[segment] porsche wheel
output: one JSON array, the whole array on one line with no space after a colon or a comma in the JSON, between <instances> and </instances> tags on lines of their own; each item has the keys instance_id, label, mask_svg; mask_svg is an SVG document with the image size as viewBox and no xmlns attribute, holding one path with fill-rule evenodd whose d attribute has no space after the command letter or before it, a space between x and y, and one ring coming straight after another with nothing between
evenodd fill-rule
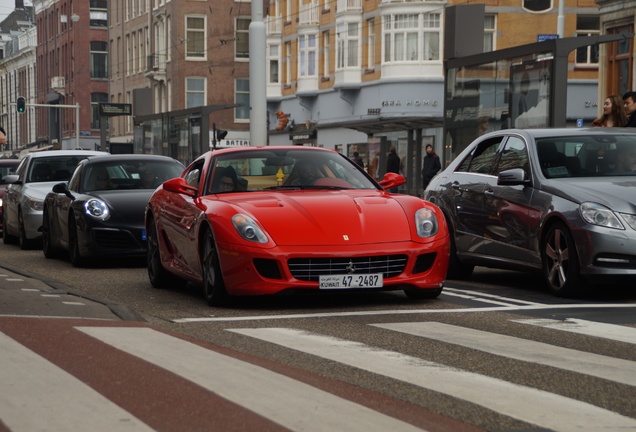
<instances>
[{"instance_id":1,"label":"porsche wheel","mask_svg":"<svg viewBox=\"0 0 636 432\"><path fill-rule=\"evenodd\" d=\"M543 275L549 289L556 295L562 297L572 297L583 292L585 287L584 281L579 272L580 268L574 240L566 226L563 223L559 222L550 226L542 244L542 259Z\"/></svg>"},{"instance_id":2,"label":"porsche wheel","mask_svg":"<svg viewBox=\"0 0 636 432\"><path fill-rule=\"evenodd\" d=\"M78 235L77 230L77 226L73 215L70 215L69 226L69 256L71 264L75 267L80 267L84 266L86 262L85 258L81 256L81 252L80 252Z\"/></svg>"},{"instance_id":3,"label":"porsche wheel","mask_svg":"<svg viewBox=\"0 0 636 432\"><path fill-rule=\"evenodd\" d=\"M227 304L230 299L226 290L221 271L217 252L213 236L211 232L207 230L204 235L202 250L203 286L205 299L210 306L222 306Z\"/></svg>"},{"instance_id":4,"label":"porsche wheel","mask_svg":"<svg viewBox=\"0 0 636 432\"><path fill-rule=\"evenodd\" d=\"M59 248L54 247L51 242L52 236L50 225L50 222L48 218L48 212L46 207L43 212L43 226L42 243L42 247L44 255L47 259L57 258L60 254Z\"/></svg>"},{"instance_id":5,"label":"porsche wheel","mask_svg":"<svg viewBox=\"0 0 636 432\"><path fill-rule=\"evenodd\" d=\"M163 267L161 260L160 249L158 239L158 233L155 221L151 215L148 222L147 237L147 269L150 282L154 288L166 288L177 285L182 285L183 281L170 273Z\"/></svg>"},{"instance_id":6,"label":"porsche wheel","mask_svg":"<svg viewBox=\"0 0 636 432\"><path fill-rule=\"evenodd\" d=\"M9 233L8 229L7 218L7 213L5 210L3 213L3 244L14 244L17 242L17 238Z\"/></svg>"},{"instance_id":7,"label":"porsche wheel","mask_svg":"<svg viewBox=\"0 0 636 432\"><path fill-rule=\"evenodd\" d=\"M438 288L436 289L409 289L403 290L406 296L411 299L434 299L438 297L442 292L444 288Z\"/></svg>"}]
</instances>

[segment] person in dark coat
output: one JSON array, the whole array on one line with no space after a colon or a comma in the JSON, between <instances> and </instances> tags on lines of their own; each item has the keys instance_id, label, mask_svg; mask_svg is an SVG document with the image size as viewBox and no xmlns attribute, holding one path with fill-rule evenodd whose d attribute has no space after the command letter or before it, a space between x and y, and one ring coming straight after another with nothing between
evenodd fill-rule
<instances>
[{"instance_id":1,"label":"person in dark coat","mask_svg":"<svg viewBox=\"0 0 636 432\"><path fill-rule=\"evenodd\" d=\"M386 173L391 172L395 173L400 174L400 157L397 155L395 147L390 147L389 152L387 159L387 166ZM388 191L392 193L397 193L399 188L390 188Z\"/></svg>"},{"instance_id":2,"label":"person in dark coat","mask_svg":"<svg viewBox=\"0 0 636 432\"><path fill-rule=\"evenodd\" d=\"M636 127L636 92L632 91L624 93L623 98L624 106L627 117L628 115L628 119L626 127Z\"/></svg>"},{"instance_id":3,"label":"person in dark coat","mask_svg":"<svg viewBox=\"0 0 636 432\"><path fill-rule=\"evenodd\" d=\"M426 147L426 155L423 159L422 180L422 186L425 190L429 183L435 175L439 172L441 168L441 164L440 160L438 156L434 151L433 145L429 144Z\"/></svg>"},{"instance_id":4,"label":"person in dark coat","mask_svg":"<svg viewBox=\"0 0 636 432\"><path fill-rule=\"evenodd\" d=\"M362 158L359 154L359 152L355 151L353 154L354 158L353 159L356 164L363 168L364 168L364 163Z\"/></svg>"}]
</instances>

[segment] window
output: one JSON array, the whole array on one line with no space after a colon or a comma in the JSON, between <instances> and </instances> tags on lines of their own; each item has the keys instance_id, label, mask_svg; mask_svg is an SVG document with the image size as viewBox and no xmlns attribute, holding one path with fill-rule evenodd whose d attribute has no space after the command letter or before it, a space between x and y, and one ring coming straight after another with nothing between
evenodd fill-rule
<instances>
[{"instance_id":1,"label":"window","mask_svg":"<svg viewBox=\"0 0 636 432\"><path fill-rule=\"evenodd\" d=\"M279 55L280 45L270 45L269 50L269 83L280 83L279 72Z\"/></svg>"},{"instance_id":2,"label":"window","mask_svg":"<svg viewBox=\"0 0 636 432\"><path fill-rule=\"evenodd\" d=\"M100 122L99 107L99 103L108 103L108 93L91 93L91 129L100 129L101 125ZM107 122L107 117L103 120Z\"/></svg>"},{"instance_id":3,"label":"window","mask_svg":"<svg viewBox=\"0 0 636 432\"><path fill-rule=\"evenodd\" d=\"M205 105L205 78L199 77L187 77L186 80L186 108L190 108L197 107Z\"/></svg>"},{"instance_id":4,"label":"window","mask_svg":"<svg viewBox=\"0 0 636 432\"><path fill-rule=\"evenodd\" d=\"M368 34L367 47L367 68L372 70L375 66L375 19L372 18L367 21Z\"/></svg>"},{"instance_id":5,"label":"window","mask_svg":"<svg viewBox=\"0 0 636 432\"><path fill-rule=\"evenodd\" d=\"M205 17L187 16L186 19L186 58L193 59L201 59L205 58L206 51L205 30Z\"/></svg>"},{"instance_id":6,"label":"window","mask_svg":"<svg viewBox=\"0 0 636 432\"><path fill-rule=\"evenodd\" d=\"M291 72L292 56L291 47L291 43L286 41L285 46L285 84L290 85L292 80Z\"/></svg>"},{"instance_id":7,"label":"window","mask_svg":"<svg viewBox=\"0 0 636 432\"><path fill-rule=\"evenodd\" d=\"M108 45L106 42L92 41L90 44L90 74L91 78L108 78Z\"/></svg>"},{"instance_id":8,"label":"window","mask_svg":"<svg viewBox=\"0 0 636 432\"><path fill-rule=\"evenodd\" d=\"M526 175L528 175L529 164L528 160L528 156L525 143L521 138L510 136L507 141L499 159L497 167L493 175L499 175L499 173L505 170L516 168L520 168L526 170Z\"/></svg>"},{"instance_id":9,"label":"window","mask_svg":"<svg viewBox=\"0 0 636 432\"><path fill-rule=\"evenodd\" d=\"M298 40L299 61L298 65L299 71L298 70L299 77L314 77L317 75L316 66L317 42L316 34L310 34L308 35L299 35Z\"/></svg>"},{"instance_id":10,"label":"window","mask_svg":"<svg viewBox=\"0 0 636 432\"><path fill-rule=\"evenodd\" d=\"M491 52L496 50L496 15L491 15L487 14L484 18L484 37L483 52Z\"/></svg>"},{"instance_id":11,"label":"window","mask_svg":"<svg viewBox=\"0 0 636 432\"><path fill-rule=\"evenodd\" d=\"M633 25L624 26L607 29L607 34L623 34L626 36L621 40L607 44L606 87L606 94L617 94L621 95L632 89L633 63L634 52L633 45L633 39L629 34L634 32Z\"/></svg>"},{"instance_id":12,"label":"window","mask_svg":"<svg viewBox=\"0 0 636 432\"><path fill-rule=\"evenodd\" d=\"M355 22L350 22L346 23L338 23L337 26L336 42L337 58L337 68L355 67L359 66L359 23Z\"/></svg>"},{"instance_id":13,"label":"window","mask_svg":"<svg viewBox=\"0 0 636 432\"><path fill-rule=\"evenodd\" d=\"M107 27L108 22L107 5L107 0L90 0L90 9L89 22L91 27Z\"/></svg>"},{"instance_id":14,"label":"window","mask_svg":"<svg viewBox=\"0 0 636 432\"><path fill-rule=\"evenodd\" d=\"M440 25L441 15L437 13L425 13L423 14L399 14L384 16L384 62L414 62L440 60Z\"/></svg>"},{"instance_id":15,"label":"window","mask_svg":"<svg viewBox=\"0 0 636 432\"><path fill-rule=\"evenodd\" d=\"M577 16L576 24L577 23L576 37L592 36L600 35L600 18L597 16ZM598 45L590 45L592 46L581 47L576 50L576 61L577 65L598 65L599 53L599 49Z\"/></svg>"},{"instance_id":16,"label":"window","mask_svg":"<svg viewBox=\"0 0 636 432\"><path fill-rule=\"evenodd\" d=\"M324 31L322 39L323 39L323 71L322 75L325 77L329 77L330 73L330 54L331 50L330 45L329 31Z\"/></svg>"},{"instance_id":17,"label":"window","mask_svg":"<svg viewBox=\"0 0 636 432\"><path fill-rule=\"evenodd\" d=\"M240 105L235 108L235 120L249 120L250 116L250 109L249 86L249 79L235 79L235 104Z\"/></svg>"},{"instance_id":18,"label":"window","mask_svg":"<svg viewBox=\"0 0 636 432\"><path fill-rule=\"evenodd\" d=\"M522 0L522 8L530 12L541 13L546 12L552 8L552 0Z\"/></svg>"},{"instance_id":19,"label":"window","mask_svg":"<svg viewBox=\"0 0 636 432\"><path fill-rule=\"evenodd\" d=\"M249 27L251 20L248 18L237 18L236 21L235 44L235 58L240 59L249 59Z\"/></svg>"}]
</instances>

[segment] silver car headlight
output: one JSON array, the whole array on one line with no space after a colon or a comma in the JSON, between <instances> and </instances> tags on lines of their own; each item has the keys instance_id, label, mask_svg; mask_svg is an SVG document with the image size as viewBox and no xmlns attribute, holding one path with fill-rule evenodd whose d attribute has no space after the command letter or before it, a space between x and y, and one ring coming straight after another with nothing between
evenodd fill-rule
<instances>
[{"instance_id":1,"label":"silver car headlight","mask_svg":"<svg viewBox=\"0 0 636 432\"><path fill-rule=\"evenodd\" d=\"M35 211L43 211L43 206L44 202L43 200L39 200L32 197L26 196L26 202L29 207L30 208Z\"/></svg>"},{"instance_id":2,"label":"silver car headlight","mask_svg":"<svg viewBox=\"0 0 636 432\"><path fill-rule=\"evenodd\" d=\"M426 208L422 208L415 212L415 222L418 236L423 238L427 238L433 236L437 234L439 228L437 218L434 212Z\"/></svg>"},{"instance_id":3,"label":"silver car headlight","mask_svg":"<svg viewBox=\"0 0 636 432\"><path fill-rule=\"evenodd\" d=\"M260 243L268 243L268 238L262 230L251 217L243 214L237 214L232 217L232 221L233 225L239 234L242 238L248 241Z\"/></svg>"},{"instance_id":4,"label":"silver car headlight","mask_svg":"<svg viewBox=\"0 0 636 432\"><path fill-rule=\"evenodd\" d=\"M632 229L636 230L636 215L621 213L620 214L620 215L624 220Z\"/></svg>"},{"instance_id":5,"label":"silver car headlight","mask_svg":"<svg viewBox=\"0 0 636 432\"><path fill-rule=\"evenodd\" d=\"M84 205L86 215L90 216L103 221L108 219L110 212L109 208L107 204L101 200L97 199L89 199Z\"/></svg>"},{"instance_id":6,"label":"silver car headlight","mask_svg":"<svg viewBox=\"0 0 636 432\"><path fill-rule=\"evenodd\" d=\"M582 217L588 223L609 228L625 230L625 228L618 218L615 213L608 208L597 203L585 202L580 205L579 209Z\"/></svg>"}]
</instances>

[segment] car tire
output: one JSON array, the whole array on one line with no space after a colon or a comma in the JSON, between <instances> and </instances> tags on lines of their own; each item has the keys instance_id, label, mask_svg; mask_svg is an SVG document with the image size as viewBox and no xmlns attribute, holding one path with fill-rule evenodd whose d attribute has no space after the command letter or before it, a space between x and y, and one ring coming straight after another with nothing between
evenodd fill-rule
<instances>
[{"instance_id":1,"label":"car tire","mask_svg":"<svg viewBox=\"0 0 636 432\"><path fill-rule=\"evenodd\" d=\"M17 242L17 238L9 233L7 222L7 214L6 209L4 209L3 214L3 244L7 245L12 244L16 244Z\"/></svg>"},{"instance_id":2,"label":"car tire","mask_svg":"<svg viewBox=\"0 0 636 432\"><path fill-rule=\"evenodd\" d=\"M44 255L47 259L51 259L56 258L60 256L60 249L53 246L51 240L53 237L51 231L51 227L46 206L43 212L43 224L42 243L42 247Z\"/></svg>"},{"instance_id":3,"label":"car tire","mask_svg":"<svg viewBox=\"0 0 636 432\"><path fill-rule=\"evenodd\" d=\"M574 239L565 224L558 222L551 225L548 229L542 243L542 272L546 283L551 292L557 296L562 297L574 297L580 295L585 289L585 282L580 274L580 267Z\"/></svg>"},{"instance_id":4,"label":"car tire","mask_svg":"<svg viewBox=\"0 0 636 432\"><path fill-rule=\"evenodd\" d=\"M154 218L150 215L147 226L147 269L150 282L154 288L166 288L185 284L182 280L168 272L162 265L161 260L160 249L158 239L158 234Z\"/></svg>"},{"instance_id":5,"label":"car tire","mask_svg":"<svg viewBox=\"0 0 636 432\"><path fill-rule=\"evenodd\" d=\"M451 232L449 228L450 246L450 253L447 274L446 279L462 280L467 279L472 275L474 269L474 265L470 265L462 263L457 256L457 254L454 236L454 232Z\"/></svg>"},{"instance_id":6,"label":"car tire","mask_svg":"<svg viewBox=\"0 0 636 432\"><path fill-rule=\"evenodd\" d=\"M69 220L69 229L68 227L69 235L69 257L71 264L75 267L83 267L86 263L86 259L82 257L80 252L78 235L76 222L73 214L71 214Z\"/></svg>"},{"instance_id":7,"label":"car tire","mask_svg":"<svg viewBox=\"0 0 636 432\"><path fill-rule=\"evenodd\" d=\"M410 299L434 299L438 297L442 292L444 288L438 288L436 289L408 289L404 290L405 295Z\"/></svg>"},{"instance_id":8,"label":"car tire","mask_svg":"<svg viewBox=\"0 0 636 432\"><path fill-rule=\"evenodd\" d=\"M219 261L214 239L210 230L206 230L204 234L202 246L202 263L203 285L204 296L209 306L224 306L228 304L229 300L229 296L225 287Z\"/></svg>"},{"instance_id":9,"label":"car tire","mask_svg":"<svg viewBox=\"0 0 636 432\"><path fill-rule=\"evenodd\" d=\"M24 221L22 212L19 208L18 215L18 229L19 233L18 239L19 245L22 250L28 250L33 248L33 241L28 239L26 235L26 231L24 225Z\"/></svg>"}]
</instances>

